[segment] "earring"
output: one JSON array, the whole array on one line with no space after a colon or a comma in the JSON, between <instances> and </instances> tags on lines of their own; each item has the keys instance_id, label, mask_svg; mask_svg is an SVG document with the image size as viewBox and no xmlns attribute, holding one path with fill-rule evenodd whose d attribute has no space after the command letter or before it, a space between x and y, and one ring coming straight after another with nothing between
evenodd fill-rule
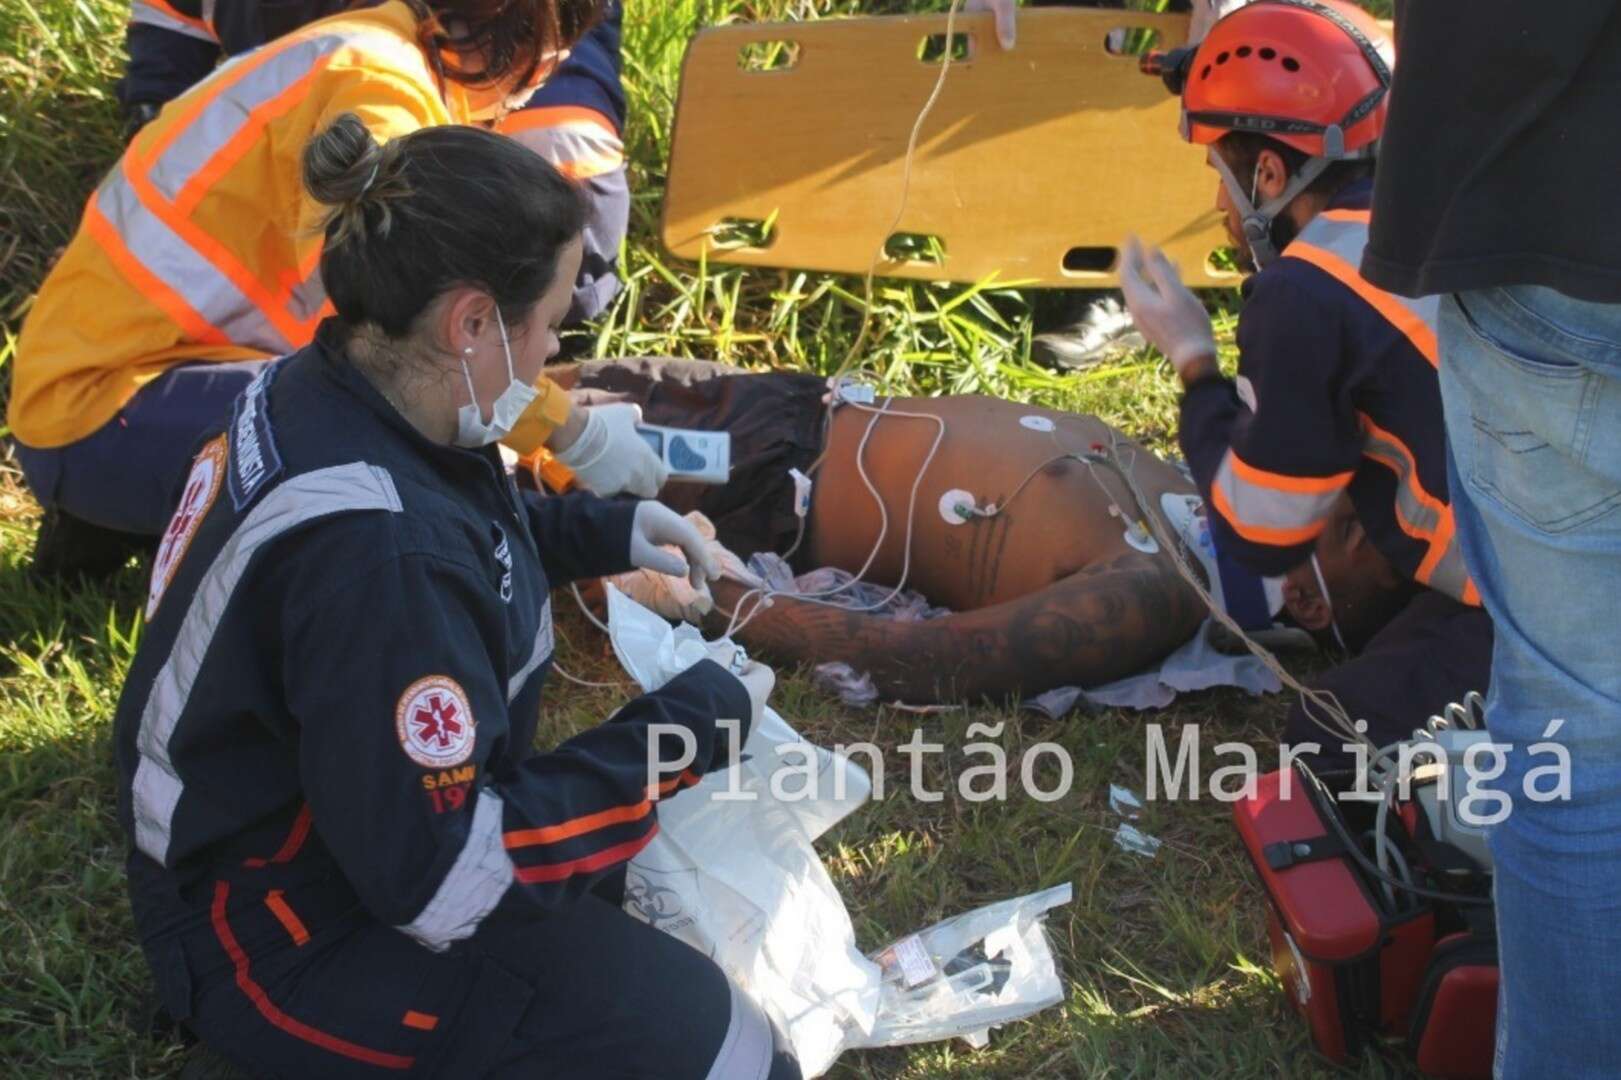
<instances>
[{"instance_id":1,"label":"earring","mask_svg":"<svg viewBox=\"0 0 1621 1080\"><path fill-rule=\"evenodd\" d=\"M469 357L473 355L474 350L472 346L468 345L463 348L462 352L464 356Z\"/></svg>"}]
</instances>

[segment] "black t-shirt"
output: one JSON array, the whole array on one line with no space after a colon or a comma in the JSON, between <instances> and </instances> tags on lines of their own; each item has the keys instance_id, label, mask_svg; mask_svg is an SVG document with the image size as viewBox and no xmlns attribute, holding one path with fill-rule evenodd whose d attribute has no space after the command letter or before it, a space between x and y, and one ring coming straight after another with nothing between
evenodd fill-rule
<instances>
[{"instance_id":1,"label":"black t-shirt","mask_svg":"<svg viewBox=\"0 0 1621 1080\"><path fill-rule=\"evenodd\" d=\"M1397 57L1391 108L1378 166L1371 238L1362 263L1363 276L1378 286L1401 295L1416 296L1516 284L1544 285L1579 299L1621 303L1621 1L1609 0L1406 0L1397 11Z\"/></svg>"}]
</instances>

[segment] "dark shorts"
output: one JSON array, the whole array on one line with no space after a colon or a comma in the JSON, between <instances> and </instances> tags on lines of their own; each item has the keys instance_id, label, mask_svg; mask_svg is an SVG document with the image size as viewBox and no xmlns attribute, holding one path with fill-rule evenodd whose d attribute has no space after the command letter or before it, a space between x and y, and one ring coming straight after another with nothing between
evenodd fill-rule
<instances>
[{"instance_id":1,"label":"dark shorts","mask_svg":"<svg viewBox=\"0 0 1621 1080\"><path fill-rule=\"evenodd\" d=\"M827 380L820 376L785 372L751 373L717 363L675 359L628 359L581 363L574 399L586 405L628 400L641 406L644 419L653 424L700 430L725 430L731 434L731 480L725 485L668 484L659 499L682 514L697 509L714 523L720 541L743 558L760 551L785 552L793 545L801 524L794 512L795 487L788 470L807 471L821 453L825 438Z\"/></svg>"},{"instance_id":2,"label":"dark shorts","mask_svg":"<svg viewBox=\"0 0 1621 1080\"><path fill-rule=\"evenodd\" d=\"M1314 687L1333 692L1352 718L1368 721L1368 737L1379 747L1411 736L1413 730L1473 689L1484 694L1490 680L1493 631L1490 617L1482 608L1466 606L1434 590L1423 590L1372 638L1361 654L1311 680ZM1284 733L1284 743L1318 742L1324 747L1318 761L1349 765L1351 760L1335 739L1307 719L1298 701L1292 708Z\"/></svg>"}]
</instances>

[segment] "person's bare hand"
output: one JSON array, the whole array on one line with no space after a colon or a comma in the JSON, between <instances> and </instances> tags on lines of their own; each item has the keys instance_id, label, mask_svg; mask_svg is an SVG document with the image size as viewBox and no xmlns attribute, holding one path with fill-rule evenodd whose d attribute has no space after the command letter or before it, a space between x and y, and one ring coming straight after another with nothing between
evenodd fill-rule
<instances>
[{"instance_id":1,"label":"person's bare hand","mask_svg":"<svg viewBox=\"0 0 1621 1080\"><path fill-rule=\"evenodd\" d=\"M1017 0L966 0L963 10L967 12L990 11L994 14L998 43L1003 50L1011 50L1015 47L1016 31L1016 16Z\"/></svg>"}]
</instances>

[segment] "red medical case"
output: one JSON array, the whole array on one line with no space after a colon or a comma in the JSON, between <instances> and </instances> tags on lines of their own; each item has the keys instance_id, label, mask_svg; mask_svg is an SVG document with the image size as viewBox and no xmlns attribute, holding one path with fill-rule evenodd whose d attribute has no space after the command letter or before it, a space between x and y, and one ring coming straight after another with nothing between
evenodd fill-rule
<instances>
[{"instance_id":1,"label":"red medical case","mask_svg":"<svg viewBox=\"0 0 1621 1080\"><path fill-rule=\"evenodd\" d=\"M1434 948L1413 1015L1408 1042L1417 1065L1425 1075L1445 1080L1483 1080L1492 1074L1495 1016L1499 981L1496 943L1492 934L1467 931L1444 936Z\"/></svg>"},{"instance_id":2,"label":"red medical case","mask_svg":"<svg viewBox=\"0 0 1621 1080\"><path fill-rule=\"evenodd\" d=\"M1268 927L1275 966L1293 1004L1308 1022L1316 1048L1328 1058L1342 1062L1375 1035L1406 1035L1435 941L1435 913L1427 903L1409 895L1395 911L1346 851L1342 832L1354 838L1372 825L1373 806L1339 801L1327 784L1297 764L1289 772L1273 772L1258 779L1254 796L1233 803L1233 819L1269 900ZM1405 837L1405 829L1394 815L1388 827ZM1331 826L1329 815L1336 815L1344 830Z\"/></svg>"}]
</instances>

